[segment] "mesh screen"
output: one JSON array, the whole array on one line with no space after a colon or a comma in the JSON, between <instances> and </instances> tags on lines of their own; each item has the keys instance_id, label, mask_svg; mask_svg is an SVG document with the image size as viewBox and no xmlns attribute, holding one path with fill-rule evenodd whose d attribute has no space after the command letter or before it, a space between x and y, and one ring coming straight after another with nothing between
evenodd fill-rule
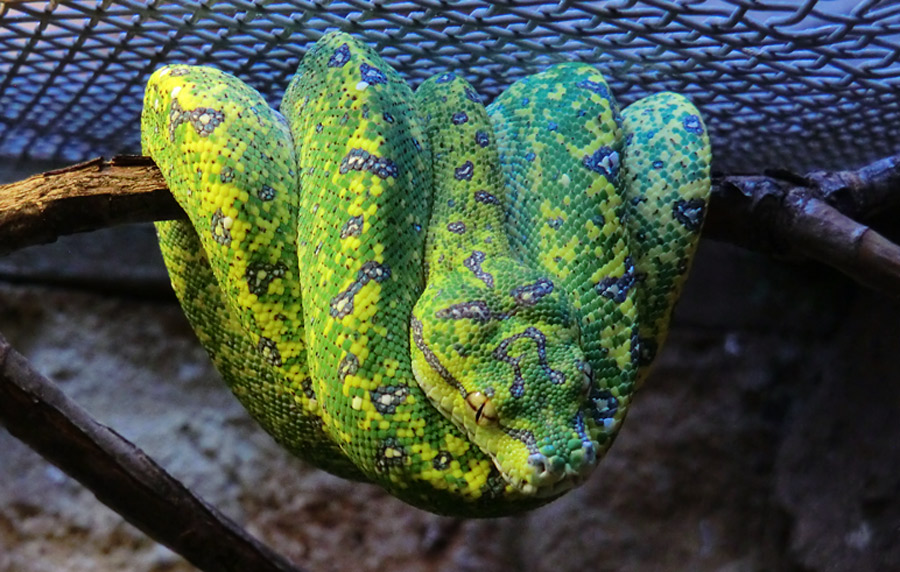
<instances>
[{"instance_id":1,"label":"mesh screen","mask_svg":"<svg viewBox=\"0 0 900 572\"><path fill-rule=\"evenodd\" d=\"M99 155L139 152L139 117L144 83L152 71L163 63L211 64L235 74L277 103L306 48L326 31L339 28L366 39L415 86L431 74L452 70L463 75L489 100L515 80L560 61L578 60L595 64L606 76L623 105L656 91L673 90L686 94L704 111L713 139L716 170L738 172L779 166L797 169L852 167L900 149L900 5L894 1L812 0L636 0L539 2L422 0L413 2L340 0L159 2L106 0L91 2L0 2L0 157L76 161Z\"/></svg>"}]
</instances>

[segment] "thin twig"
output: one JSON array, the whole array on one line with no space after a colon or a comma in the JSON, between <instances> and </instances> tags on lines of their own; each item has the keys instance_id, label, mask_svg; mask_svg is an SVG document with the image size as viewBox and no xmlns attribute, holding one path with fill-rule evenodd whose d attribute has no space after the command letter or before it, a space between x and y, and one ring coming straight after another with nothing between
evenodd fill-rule
<instances>
[{"instance_id":1,"label":"thin twig","mask_svg":"<svg viewBox=\"0 0 900 572\"><path fill-rule=\"evenodd\" d=\"M302 572L282 557L259 542L172 477L137 447L109 428L99 424L60 391L52 382L35 371L21 355L0 335L0 420L12 434L92 491L98 499L157 541L171 548L203 571L219 571Z\"/></svg>"}]
</instances>

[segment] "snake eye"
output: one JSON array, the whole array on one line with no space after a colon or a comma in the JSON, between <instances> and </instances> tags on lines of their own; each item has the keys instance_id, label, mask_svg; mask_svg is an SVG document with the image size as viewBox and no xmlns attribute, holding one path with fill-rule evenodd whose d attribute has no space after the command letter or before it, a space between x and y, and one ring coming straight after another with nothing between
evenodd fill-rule
<instances>
[{"instance_id":1,"label":"snake eye","mask_svg":"<svg viewBox=\"0 0 900 572\"><path fill-rule=\"evenodd\" d=\"M578 368L582 373L583 377L582 386L582 392L586 395L588 394L591 388L593 381L593 372L591 367L588 362L579 362Z\"/></svg>"},{"instance_id":2,"label":"snake eye","mask_svg":"<svg viewBox=\"0 0 900 572\"><path fill-rule=\"evenodd\" d=\"M486 426L497 422L498 421L496 408L490 399L483 393L479 391L469 392L465 398L466 402L475 412L475 423L481 426Z\"/></svg>"}]
</instances>

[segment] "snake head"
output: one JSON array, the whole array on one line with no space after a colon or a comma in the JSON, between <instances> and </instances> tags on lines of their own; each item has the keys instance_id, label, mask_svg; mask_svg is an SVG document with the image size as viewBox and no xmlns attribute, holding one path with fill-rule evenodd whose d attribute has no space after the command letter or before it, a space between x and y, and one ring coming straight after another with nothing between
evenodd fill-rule
<instances>
[{"instance_id":1,"label":"snake head","mask_svg":"<svg viewBox=\"0 0 900 572\"><path fill-rule=\"evenodd\" d=\"M566 296L547 275L531 270L508 258L481 259L475 272L468 263L462 269L432 278L413 311L411 333L413 370L419 384L434 405L491 458L510 486L525 496L554 497L581 483L597 463L600 448L586 427L591 400L592 374L581 348L577 316Z\"/></svg>"}]
</instances>

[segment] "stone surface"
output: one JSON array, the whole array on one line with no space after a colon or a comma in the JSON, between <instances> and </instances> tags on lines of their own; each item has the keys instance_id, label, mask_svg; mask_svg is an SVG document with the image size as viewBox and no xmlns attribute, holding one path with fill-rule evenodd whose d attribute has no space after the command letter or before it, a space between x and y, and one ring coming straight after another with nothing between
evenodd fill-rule
<instances>
[{"instance_id":1,"label":"stone surface","mask_svg":"<svg viewBox=\"0 0 900 572\"><path fill-rule=\"evenodd\" d=\"M518 518L464 521L437 517L404 505L376 488L334 478L287 455L253 423L217 377L169 292L149 228L126 227L60 241L0 260L0 331L37 367L98 419L140 446L170 472L254 534L310 571L347 570L719 571L887 571L900 569L900 374L897 305L851 285L835 273L809 266L781 264L729 247L704 242L667 345L606 460L586 485L543 509ZM100 504L92 495L6 433L0 431L0 572L167 571L193 570L182 558L159 546Z\"/></svg>"}]
</instances>

